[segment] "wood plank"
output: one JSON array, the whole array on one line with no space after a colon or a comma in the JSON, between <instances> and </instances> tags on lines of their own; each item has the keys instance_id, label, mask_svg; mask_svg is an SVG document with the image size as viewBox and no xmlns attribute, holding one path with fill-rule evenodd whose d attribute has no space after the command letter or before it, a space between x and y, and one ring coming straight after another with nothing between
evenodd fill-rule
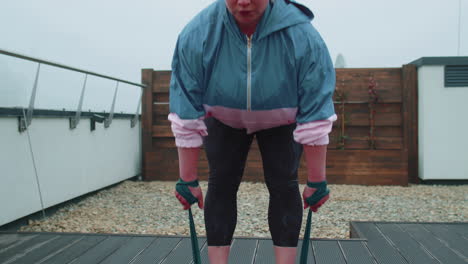
<instances>
[{"instance_id":1,"label":"wood plank","mask_svg":"<svg viewBox=\"0 0 468 264\"><path fill-rule=\"evenodd\" d=\"M258 240L254 239L236 239L238 238L234 239L232 244L228 261L228 263L237 264L249 264L253 263L257 246Z\"/></svg>"},{"instance_id":2,"label":"wood plank","mask_svg":"<svg viewBox=\"0 0 468 264\"><path fill-rule=\"evenodd\" d=\"M342 249L347 264L374 264L374 258L368 249L367 250L366 242L362 241L348 241L340 240L342 241L338 241L338 243Z\"/></svg>"},{"instance_id":3,"label":"wood plank","mask_svg":"<svg viewBox=\"0 0 468 264\"><path fill-rule=\"evenodd\" d=\"M447 225L441 224L424 224L423 226L430 232L440 240L446 243L451 249L456 250L459 254L463 255L468 261L468 240L459 234L451 231L445 227ZM468 225L464 227L468 227Z\"/></svg>"},{"instance_id":4,"label":"wood plank","mask_svg":"<svg viewBox=\"0 0 468 264\"><path fill-rule=\"evenodd\" d=\"M369 249L371 253L375 258L379 264L407 264L406 260L399 254L398 250L394 248L380 232L377 227L374 223L354 223L356 226L368 241L367 244Z\"/></svg>"},{"instance_id":5,"label":"wood plank","mask_svg":"<svg viewBox=\"0 0 468 264\"><path fill-rule=\"evenodd\" d=\"M402 126L401 104L377 104L375 107L375 126ZM369 109L367 104L349 104L345 109L346 126L369 126ZM169 113L169 104L162 104L158 103L154 104L153 115L160 116L167 120L167 116ZM334 127L340 126L342 117L341 113L340 108L336 108L336 112L338 119L334 124Z\"/></svg>"},{"instance_id":6,"label":"wood plank","mask_svg":"<svg viewBox=\"0 0 468 264\"><path fill-rule=\"evenodd\" d=\"M153 77L153 70L151 69L143 69L142 72L142 84L146 85L149 88L143 90L142 105L142 129L148 132L151 128L152 124L151 120L151 116L153 112L153 94L150 88L152 86L153 80L152 75Z\"/></svg>"},{"instance_id":7,"label":"wood plank","mask_svg":"<svg viewBox=\"0 0 468 264\"><path fill-rule=\"evenodd\" d=\"M404 156L400 151L388 150L381 150L377 151L369 150L328 150L327 155L327 163L326 167L327 179L332 183L340 184L344 183L349 184L382 185L388 184L407 185L406 164L404 160ZM300 177L301 181L305 180L306 174L306 165L303 160L301 163Z\"/></svg>"},{"instance_id":8,"label":"wood plank","mask_svg":"<svg viewBox=\"0 0 468 264\"><path fill-rule=\"evenodd\" d=\"M398 225L391 223L376 223L378 228L388 240L392 241L393 245L397 248L403 257L410 263L417 263L438 264L439 262L430 255L428 254L426 250L422 249L420 244L416 241L407 233L398 227Z\"/></svg>"},{"instance_id":9,"label":"wood plank","mask_svg":"<svg viewBox=\"0 0 468 264\"><path fill-rule=\"evenodd\" d=\"M344 145L337 145L339 140L336 135L330 135L330 140L336 143L334 146L329 146L329 149L335 149L358 150L370 150L370 140L368 136L348 136L344 141ZM374 139L375 150L403 150L403 138L393 137L379 137L375 136Z\"/></svg>"},{"instance_id":10,"label":"wood plank","mask_svg":"<svg viewBox=\"0 0 468 264\"><path fill-rule=\"evenodd\" d=\"M132 264L160 263L167 257L170 253L182 240L181 238L158 238L152 242L148 247L133 260Z\"/></svg>"},{"instance_id":11,"label":"wood plank","mask_svg":"<svg viewBox=\"0 0 468 264\"><path fill-rule=\"evenodd\" d=\"M336 69L337 77L337 89L342 89L355 92L347 99L352 101L367 100L368 98L368 94L367 90L370 76L373 76L377 82L377 92L380 96L382 101L389 102L398 101L401 97L401 91L400 91L394 87L401 87L401 69L397 68L391 69L388 68L384 69ZM151 86L153 91L158 92L168 92L171 75L171 71L155 71L158 81Z\"/></svg>"},{"instance_id":12,"label":"wood plank","mask_svg":"<svg viewBox=\"0 0 468 264\"><path fill-rule=\"evenodd\" d=\"M124 236L109 236L98 244L82 254L78 258L74 260L73 264L88 264L99 263L118 249L130 240L130 237Z\"/></svg>"},{"instance_id":13,"label":"wood plank","mask_svg":"<svg viewBox=\"0 0 468 264\"><path fill-rule=\"evenodd\" d=\"M0 253L0 260L14 260L19 258L23 256L30 251L47 243L59 237L55 235L48 234L46 235L35 236L30 239L24 241L20 243L16 243L12 245L5 250Z\"/></svg>"},{"instance_id":14,"label":"wood plank","mask_svg":"<svg viewBox=\"0 0 468 264\"><path fill-rule=\"evenodd\" d=\"M317 262L317 263L332 264L346 264L345 258L342 254L340 247L337 241L320 241L312 240L312 245L314 249L315 254L315 258Z\"/></svg>"},{"instance_id":15,"label":"wood plank","mask_svg":"<svg viewBox=\"0 0 468 264\"><path fill-rule=\"evenodd\" d=\"M345 113L353 113L357 114L358 113L365 114L369 115L370 111L369 106L369 102L365 101L359 102L353 102L353 103L345 101L344 106ZM398 102L392 103L383 103L376 102L378 103L374 103L374 110L378 113L401 113L402 103ZM342 110L343 104L338 102L334 102L336 115L342 115Z\"/></svg>"},{"instance_id":16,"label":"wood plank","mask_svg":"<svg viewBox=\"0 0 468 264\"><path fill-rule=\"evenodd\" d=\"M154 103L153 106L153 115L157 115L166 116L166 120L169 113L169 104Z\"/></svg>"},{"instance_id":17,"label":"wood plank","mask_svg":"<svg viewBox=\"0 0 468 264\"><path fill-rule=\"evenodd\" d=\"M22 240L22 237L26 237L24 235L14 234L0 234L0 249L3 249L9 246ZM30 237L32 237L31 235Z\"/></svg>"},{"instance_id":18,"label":"wood plank","mask_svg":"<svg viewBox=\"0 0 468 264\"><path fill-rule=\"evenodd\" d=\"M431 253L435 257L442 263L459 264L466 263L466 261L445 244L439 240L431 233L425 229L422 225L416 224L398 224L398 226L408 233Z\"/></svg>"},{"instance_id":19,"label":"wood plank","mask_svg":"<svg viewBox=\"0 0 468 264\"><path fill-rule=\"evenodd\" d=\"M385 69L336 69L336 80L337 85L336 90L345 92L347 101L367 101L369 96L368 92L369 78L373 76L377 84L376 91L380 102L400 102L401 100L401 76L401 68L387 68Z\"/></svg>"},{"instance_id":20,"label":"wood plank","mask_svg":"<svg viewBox=\"0 0 468 264\"><path fill-rule=\"evenodd\" d=\"M374 129L375 137L390 138L402 138L403 136L403 132L401 126L384 126L380 127ZM351 137L367 137L369 134L369 127L349 126L345 126L345 135ZM331 132L330 136L339 134L341 128L339 127L334 127Z\"/></svg>"},{"instance_id":21,"label":"wood plank","mask_svg":"<svg viewBox=\"0 0 468 264\"><path fill-rule=\"evenodd\" d=\"M171 124L167 117L169 117L166 115L153 115L153 125L166 126L168 126L168 128Z\"/></svg>"},{"instance_id":22,"label":"wood plank","mask_svg":"<svg viewBox=\"0 0 468 264\"><path fill-rule=\"evenodd\" d=\"M407 185L407 177L406 164L404 160L404 155L401 151L390 150L386 151L382 150L377 151L367 150L328 150L327 163L327 178L330 183L339 184L393 185ZM176 148L162 148L157 148L157 152L146 153L146 158L148 165L147 180L177 180L178 176L178 157ZM263 181L263 169L261 161L261 157L256 151L252 151L249 155L244 173L243 180L256 182ZM198 168L200 178L203 180L207 179L209 170L204 151L202 151ZM307 180L307 171L305 162L303 157L299 173L299 179L302 184ZM162 145L172 144L169 139L160 141Z\"/></svg>"},{"instance_id":23,"label":"wood plank","mask_svg":"<svg viewBox=\"0 0 468 264\"><path fill-rule=\"evenodd\" d=\"M26 242L27 241L38 235L34 235L14 234L1 234L0 237L0 254L8 250L13 247L17 246L22 243Z\"/></svg>"},{"instance_id":24,"label":"wood plank","mask_svg":"<svg viewBox=\"0 0 468 264\"><path fill-rule=\"evenodd\" d=\"M133 237L125 244L120 248L103 260L100 264L128 264L146 249L156 238L152 237Z\"/></svg>"},{"instance_id":25,"label":"wood plank","mask_svg":"<svg viewBox=\"0 0 468 264\"><path fill-rule=\"evenodd\" d=\"M75 243L72 243L65 248L61 251L43 261L41 264L59 264L68 263L77 258L85 252L96 245L102 241L107 237L103 236L92 236L86 235L81 237L82 238Z\"/></svg>"},{"instance_id":26,"label":"wood plank","mask_svg":"<svg viewBox=\"0 0 468 264\"><path fill-rule=\"evenodd\" d=\"M454 232L450 232L450 230L446 228L444 224L424 224L423 226L436 237L443 242L449 246L452 250L456 251L458 255L462 255L468 262L468 240L459 234Z\"/></svg>"},{"instance_id":27,"label":"wood plank","mask_svg":"<svg viewBox=\"0 0 468 264\"><path fill-rule=\"evenodd\" d=\"M468 231L467 224L465 223L462 224L458 223L449 223L451 224L446 223L445 226L449 232L454 232L462 236L466 239L468 239Z\"/></svg>"},{"instance_id":28,"label":"wood plank","mask_svg":"<svg viewBox=\"0 0 468 264\"><path fill-rule=\"evenodd\" d=\"M380 113L376 112L374 118L376 127L383 126L402 126L402 118L401 113ZM370 121L368 113L347 113L345 116L345 126L370 126ZM342 115L337 115L337 121L335 121L336 126L341 123Z\"/></svg>"},{"instance_id":29,"label":"wood plank","mask_svg":"<svg viewBox=\"0 0 468 264\"><path fill-rule=\"evenodd\" d=\"M201 250L200 255L201 263L209 263L208 250L208 245L206 241L203 246ZM193 261L190 263L192 264L195 262Z\"/></svg>"},{"instance_id":30,"label":"wood plank","mask_svg":"<svg viewBox=\"0 0 468 264\"><path fill-rule=\"evenodd\" d=\"M69 245L74 243L81 239L81 236L75 235L60 235L56 239L52 239L45 243L40 246L38 245L21 257L20 257L13 261L8 262L12 264L31 263L39 263L49 258L54 255L59 251L65 248Z\"/></svg>"},{"instance_id":31,"label":"wood plank","mask_svg":"<svg viewBox=\"0 0 468 264\"><path fill-rule=\"evenodd\" d=\"M345 117L347 122L351 121L353 120L349 120L350 116L348 115L353 115L365 121L353 121L363 126L362 122L368 121L369 117L369 108L367 103L363 103L361 104L346 104L345 109ZM397 114L401 114L401 103L391 103L387 104L383 103L381 104L376 104L375 107L377 121L382 122L386 120L380 121L378 120L389 116L401 119L401 115L399 118ZM158 99L154 104L153 114L167 116L169 113L169 105L166 101L160 102ZM340 121L341 115L341 111L339 105L335 105L335 110L337 115ZM340 122L336 121L333 126L338 126ZM353 125L353 123L346 123L349 125ZM384 125L382 124L376 124L379 125Z\"/></svg>"},{"instance_id":32,"label":"wood plank","mask_svg":"<svg viewBox=\"0 0 468 264\"><path fill-rule=\"evenodd\" d=\"M153 85L153 69L142 69L142 84L146 84L146 88L143 90L142 101L141 125L142 149L143 157L145 153L151 151L152 141L152 131L153 97L152 87ZM147 164L147 160L143 158L142 162L142 175L143 179L146 179Z\"/></svg>"},{"instance_id":33,"label":"wood plank","mask_svg":"<svg viewBox=\"0 0 468 264\"><path fill-rule=\"evenodd\" d=\"M309 246L309 247L307 255L307 263L310 264L314 264L316 263L313 249L312 245L312 241L310 239ZM297 254L295 264L302 264L300 263L300 259L301 253L303 240L299 240L298 243L297 249Z\"/></svg>"},{"instance_id":34,"label":"wood plank","mask_svg":"<svg viewBox=\"0 0 468 264\"><path fill-rule=\"evenodd\" d=\"M369 149L370 144L368 134L364 134L352 136L348 134L348 127L345 132L345 134L348 138L345 141L345 149ZM376 149L403 149L403 137L389 137L375 136L374 139ZM153 141L157 140L157 138L174 138L170 125L168 120L163 126L161 124L153 126ZM339 129L334 129L329 137L331 141L336 142L339 140L338 137ZM381 130L380 127L375 129L376 133L378 133L377 131ZM338 148L336 145L329 148L334 149ZM368 130L368 127L364 128L366 129L360 131ZM382 130L386 129L388 127L384 127ZM395 133L394 131L389 133Z\"/></svg>"},{"instance_id":35,"label":"wood plank","mask_svg":"<svg viewBox=\"0 0 468 264\"><path fill-rule=\"evenodd\" d=\"M153 133L152 137L174 137L170 126L153 126L153 130L152 128Z\"/></svg>"},{"instance_id":36,"label":"wood plank","mask_svg":"<svg viewBox=\"0 0 468 264\"><path fill-rule=\"evenodd\" d=\"M169 103L169 93L167 92L159 92L157 93L153 93L153 102L156 103Z\"/></svg>"},{"instance_id":37,"label":"wood plank","mask_svg":"<svg viewBox=\"0 0 468 264\"><path fill-rule=\"evenodd\" d=\"M193 259L191 242L190 238L183 238L181 242L177 245L161 263L162 264L178 264L191 263ZM203 238L198 238L199 249L201 249L204 245L207 239Z\"/></svg>"},{"instance_id":38,"label":"wood plank","mask_svg":"<svg viewBox=\"0 0 468 264\"><path fill-rule=\"evenodd\" d=\"M171 71L154 71L153 76L155 81L153 84L152 88L153 92L169 92L169 88L171 76Z\"/></svg>"},{"instance_id":39,"label":"wood plank","mask_svg":"<svg viewBox=\"0 0 468 264\"><path fill-rule=\"evenodd\" d=\"M268 264L275 263L275 257L273 248L273 244L272 240L268 240L260 239L258 241L254 262L252 263L259 264Z\"/></svg>"},{"instance_id":40,"label":"wood plank","mask_svg":"<svg viewBox=\"0 0 468 264\"><path fill-rule=\"evenodd\" d=\"M168 138L154 138L152 147L156 152L158 149L165 148L176 148L175 142L175 138L171 138L167 137Z\"/></svg>"},{"instance_id":41,"label":"wood plank","mask_svg":"<svg viewBox=\"0 0 468 264\"><path fill-rule=\"evenodd\" d=\"M417 69L415 65L404 65L402 69L402 85L403 97L402 108L404 139L404 146L408 152L408 167L409 181L412 183L419 183L419 158L418 139L419 141L418 132L418 84Z\"/></svg>"},{"instance_id":42,"label":"wood plank","mask_svg":"<svg viewBox=\"0 0 468 264\"><path fill-rule=\"evenodd\" d=\"M165 104L155 103L153 106L153 114L152 112L153 118L153 125L164 125L170 127L170 121L168 120L169 108L169 104Z\"/></svg>"}]
</instances>

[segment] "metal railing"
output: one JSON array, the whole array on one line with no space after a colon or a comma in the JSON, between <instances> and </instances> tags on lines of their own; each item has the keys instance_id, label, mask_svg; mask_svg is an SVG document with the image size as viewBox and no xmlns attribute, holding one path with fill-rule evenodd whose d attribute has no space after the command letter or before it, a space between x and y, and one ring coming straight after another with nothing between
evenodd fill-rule
<instances>
[{"instance_id":1,"label":"metal railing","mask_svg":"<svg viewBox=\"0 0 468 264\"><path fill-rule=\"evenodd\" d=\"M141 97L143 93L143 89L147 87L144 84L136 83L105 75L96 73L89 71L53 62L32 57L0 49L0 54L9 56L38 63L35 79L28 106L27 113L20 120L19 129L21 133L28 128L32 121L33 114L38 82L40 74L40 68L41 64L47 65L68 70L85 74L85 78L82 89L75 116L70 118L70 129L75 129L80 121L82 109L83 101L85 94L87 79L88 75L90 75L106 79L116 81L116 86L114 91L114 95L109 115L104 121L104 125L106 128L111 125L114 114L114 110L118 89L119 83L123 83L142 88L140 94L136 111L134 116L131 121L131 127L133 127L137 124L139 110L141 103Z\"/></svg>"},{"instance_id":2,"label":"metal railing","mask_svg":"<svg viewBox=\"0 0 468 264\"><path fill-rule=\"evenodd\" d=\"M33 164L36 183L38 190L43 217L45 218L45 210L38 173L36 166L36 161L32 146L31 139L28 128L32 121L35 101L39 77L40 75L40 69L42 64L64 69L85 74L84 81L77 107L76 114L72 117L70 117L70 129L75 129L80 121L84 96L86 88L88 74L94 76L115 81L116 81L116 86L114 92L112 104L109 115L107 117L103 117L95 115L92 117L91 130L93 130L94 116L100 120L97 122L104 122L104 127L107 128L111 125L114 114L114 110L118 89L119 83L123 83L138 87L140 88L140 95L138 99L138 105L135 114L131 120L131 127L134 128L138 121L139 108L140 108L143 91L146 86L143 84L135 83L105 75L60 64L8 51L0 49L0 54L38 63L34 84L30 97L29 104L27 111L23 107L21 116L19 118L19 133L26 131L27 137L29 144L29 148ZM141 131L139 131L139 137L140 150L141 148Z\"/></svg>"}]
</instances>

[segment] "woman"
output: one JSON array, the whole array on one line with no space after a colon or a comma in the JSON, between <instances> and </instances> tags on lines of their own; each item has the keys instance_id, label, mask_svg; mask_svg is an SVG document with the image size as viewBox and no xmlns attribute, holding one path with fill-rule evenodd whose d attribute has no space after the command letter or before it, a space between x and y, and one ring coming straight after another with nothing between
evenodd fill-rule
<instances>
[{"instance_id":1,"label":"woman","mask_svg":"<svg viewBox=\"0 0 468 264\"><path fill-rule=\"evenodd\" d=\"M315 212L329 198L325 173L326 146L328 142L328 135L336 118L332 98L335 85L335 72L326 46L319 34L310 23L313 17L312 12L301 4L286 0L218 0L197 15L184 29L179 36L173 59L170 92L170 120L178 149L180 175L179 186L185 186L187 191L182 195L176 190L175 194L186 210L196 201L204 211L209 257L211 263L226 263L237 217L236 197L252 138L256 136L262 157L266 184L270 194L268 220L277 263L294 263L303 212L297 177L300 157L304 149L306 157L309 184L303 190L304 208L311 207ZM205 147L210 169L207 194L204 206L202 191L198 186L197 165L201 144Z\"/></svg>"}]
</instances>

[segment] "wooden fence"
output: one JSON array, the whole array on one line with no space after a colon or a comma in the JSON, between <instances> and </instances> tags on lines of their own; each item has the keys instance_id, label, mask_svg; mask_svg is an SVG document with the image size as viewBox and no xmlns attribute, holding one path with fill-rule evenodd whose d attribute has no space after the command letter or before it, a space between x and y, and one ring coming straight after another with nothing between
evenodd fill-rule
<instances>
[{"instance_id":1,"label":"wooden fence","mask_svg":"<svg viewBox=\"0 0 468 264\"><path fill-rule=\"evenodd\" d=\"M386 185L406 185L410 182L417 182L417 73L414 65L405 65L401 68L367 69L337 69L337 85L334 97L335 109L338 119L335 123L331 134L327 157L327 178L330 183L343 184ZM178 176L178 163L177 150L167 117L169 111L168 96L171 71L155 71L145 68L142 72L142 82L150 88L144 91L142 112L143 154L143 176L145 180L176 180ZM243 179L249 181L263 181L263 174L260 152L254 140L248 159ZM208 165L203 152L198 168L200 179L207 180ZM300 183L304 183L307 178L305 164L303 160L299 174Z\"/></svg>"}]
</instances>

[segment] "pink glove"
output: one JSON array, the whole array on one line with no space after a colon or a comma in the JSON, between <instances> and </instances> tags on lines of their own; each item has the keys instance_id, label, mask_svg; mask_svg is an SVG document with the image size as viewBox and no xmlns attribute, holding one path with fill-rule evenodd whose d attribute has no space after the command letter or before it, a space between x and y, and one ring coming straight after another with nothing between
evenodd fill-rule
<instances>
[{"instance_id":1,"label":"pink glove","mask_svg":"<svg viewBox=\"0 0 468 264\"><path fill-rule=\"evenodd\" d=\"M197 169L198 161L200 153L200 148L182 148L178 147L179 163L179 173L182 180L187 182L194 181L198 179L197 173ZM193 196L198 199L198 205L200 209L203 209L203 196L202 189L199 187L201 186L195 187L188 186L189 189ZM183 209L186 210L190 208L190 205L185 198L176 191L173 191L176 197L183 206Z\"/></svg>"}]
</instances>

